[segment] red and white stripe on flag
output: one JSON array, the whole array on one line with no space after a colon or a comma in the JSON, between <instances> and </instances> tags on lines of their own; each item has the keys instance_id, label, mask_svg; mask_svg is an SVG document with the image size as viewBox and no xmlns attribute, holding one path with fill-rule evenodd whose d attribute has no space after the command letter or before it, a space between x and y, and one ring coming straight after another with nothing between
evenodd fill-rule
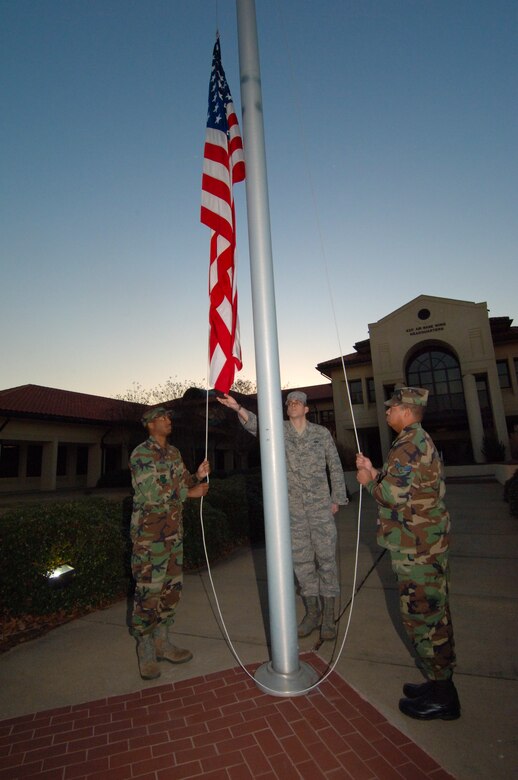
<instances>
[{"instance_id":1,"label":"red and white stripe on flag","mask_svg":"<svg viewBox=\"0 0 518 780\"><path fill-rule=\"evenodd\" d=\"M223 392L228 393L234 380L235 371L241 369L242 365L239 332L236 257L235 213L232 188L234 183L245 180L245 168L243 146L238 123L222 64L219 37L214 47L210 82L202 184L201 222L211 228L210 251L209 286L210 305L209 312L210 331L209 335L210 385Z\"/></svg>"}]
</instances>

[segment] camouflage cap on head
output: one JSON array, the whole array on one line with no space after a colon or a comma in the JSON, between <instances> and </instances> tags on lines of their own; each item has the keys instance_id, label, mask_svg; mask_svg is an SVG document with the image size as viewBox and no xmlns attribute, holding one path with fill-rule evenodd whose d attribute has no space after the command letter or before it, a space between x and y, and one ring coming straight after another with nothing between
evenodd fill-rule
<instances>
[{"instance_id":1,"label":"camouflage cap on head","mask_svg":"<svg viewBox=\"0 0 518 780\"><path fill-rule=\"evenodd\" d=\"M153 420L159 417L164 416L170 416L170 410L163 406L159 406L148 410L144 413L141 419L143 426L145 426Z\"/></svg>"},{"instance_id":2,"label":"camouflage cap on head","mask_svg":"<svg viewBox=\"0 0 518 780\"><path fill-rule=\"evenodd\" d=\"M385 402L385 406L392 406L404 404L420 406L426 407L429 393L427 389L415 387L399 387L394 389L393 397Z\"/></svg>"},{"instance_id":3,"label":"camouflage cap on head","mask_svg":"<svg viewBox=\"0 0 518 780\"><path fill-rule=\"evenodd\" d=\"M307 404L307 396L305 392L299 391L292 391L287 395L285 404L287 405L290 401L300 401L305 407Z\"/></svg>"}]
</instances>

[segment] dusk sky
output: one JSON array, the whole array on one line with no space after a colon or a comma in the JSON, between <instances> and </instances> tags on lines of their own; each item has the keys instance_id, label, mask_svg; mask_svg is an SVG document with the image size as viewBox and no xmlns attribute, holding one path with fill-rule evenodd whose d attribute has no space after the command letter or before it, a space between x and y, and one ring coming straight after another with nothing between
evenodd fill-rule
<instances>
[{"instance_id":1,"label":"dusk sky","mask_svg":"<svg viewBox=\"0 0 518 780\"><path fill-rule=\"evenodd\" d=\"M352 351L354 342L368 338L368 326L421 294L487 303L491 316L511 316L518 323L518 1L504 0L256 0L257 12L282 386L321 384L315 364ZM209 77L216 27L220 32L223 63L239 117L241 110L235 0L0 0L0 193L1 325L0 390L29 383L108 396L124 393L135 381L147 389L172 379L194 381L204 388L207 374L209 230L199 222L202 163ZM238 232L240 318L244 366L240 378L255 380L255 369L245 192L244 182L235 186Z\"/></svg>"}]
</instances>

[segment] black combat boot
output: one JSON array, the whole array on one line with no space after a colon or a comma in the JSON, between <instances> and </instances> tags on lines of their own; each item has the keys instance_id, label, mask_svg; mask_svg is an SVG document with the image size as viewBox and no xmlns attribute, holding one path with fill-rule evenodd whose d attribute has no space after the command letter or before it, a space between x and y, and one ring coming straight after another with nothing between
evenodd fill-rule
<instances>
[{"instance_id":1,"label":"black combat boot","mask_svg":"<svg viewBox=\"0 0 518 780\"><path fill-rule=\"evenodd\" d=\"M459 698L454 684L452 680L444 681L431 681L432 684L428 691L414 698L402 698L399 703L399 708L401 712L413 718L424 720L440 719L447 720L454 720L459 718L461 713Z\"/></svg>"},{"instance_id":2,"label":"black combat boot","mask_svg":"<svg viewBox=\"0 0 518 780\"><path fill-rule=\"evenodd\" d=\"M433 680L427 680L426 682L419 684L409 683L405 683L403 687L403 692L404 696L411 699L416 698L422 695L430 692L433 686Z\"/></svg>"}]
</instances>

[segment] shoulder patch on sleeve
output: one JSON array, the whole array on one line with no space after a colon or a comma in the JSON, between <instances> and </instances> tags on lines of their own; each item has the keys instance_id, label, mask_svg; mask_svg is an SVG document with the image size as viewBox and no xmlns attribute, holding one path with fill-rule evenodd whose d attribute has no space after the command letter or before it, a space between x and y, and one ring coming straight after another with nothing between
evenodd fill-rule
<instances>
[{"instance_id":1,"label":"shoulder patch on sleeve","mask_svg":"<svg viewBox=\"0 0 518 780\"><path fill-rule=\"evenodd\" d=\"M408 474L412 471L412 467L409 463L404 465L398 462L392 465L391 471L395 474L403 476Z\"/></svg>"}]
</instances>

